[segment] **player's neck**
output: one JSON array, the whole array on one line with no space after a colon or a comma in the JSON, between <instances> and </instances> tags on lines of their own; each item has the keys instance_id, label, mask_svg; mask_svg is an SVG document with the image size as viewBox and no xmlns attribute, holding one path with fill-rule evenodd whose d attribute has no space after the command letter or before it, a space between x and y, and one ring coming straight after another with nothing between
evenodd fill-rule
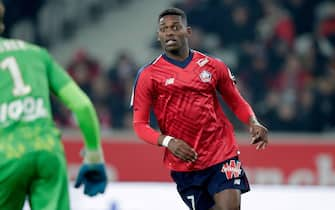
<instances>
[{"instance_id":1,"label":"player's neck","mask_svg":"<svg viewBox=\"0 0 335 210\"><path fill-rule=\"evenodd\" d=\"M174 52L167 52L167 51L165 52L166 56L174 60L181 61L183 61L189 57L190 53L190 49L189 48L185 48L178 51Z\"/></svg>"}]
</instances>

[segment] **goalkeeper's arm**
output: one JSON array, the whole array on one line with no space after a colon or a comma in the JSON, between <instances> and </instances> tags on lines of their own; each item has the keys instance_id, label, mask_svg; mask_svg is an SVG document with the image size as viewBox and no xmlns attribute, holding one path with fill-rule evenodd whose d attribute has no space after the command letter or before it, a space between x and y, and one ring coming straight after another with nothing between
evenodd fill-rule
<instances>
[{"instance_id":1,"label":"goalkeeper's arm","mask_svg":"<svg viewBox=\"0 0 335 210\"><path fill-rule=\"evenodd\" d=\"M96 163L103 162L103 157L101 149L100 135L99 124L95 110L90 100L84 92L79 88L75 82L71 81L68 84L61 88L57 95L59 98L74 114L78 124L84 137L85 149L85 158L84 162L89 163Z\"/></svg>"}]
</instances>

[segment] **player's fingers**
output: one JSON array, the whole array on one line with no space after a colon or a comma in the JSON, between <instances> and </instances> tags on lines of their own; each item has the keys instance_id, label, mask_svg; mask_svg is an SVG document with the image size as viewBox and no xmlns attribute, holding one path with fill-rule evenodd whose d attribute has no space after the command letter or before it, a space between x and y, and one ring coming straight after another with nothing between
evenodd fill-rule
<instances>
[{"instance_id":1,"label":"player's fingers","mask_svg":"<svg viewBox=\"0 0 335 210\"><path fill-rule=\"evenodd\" d=\"M266 146L266 144L265 143L261 143L258 148L258 150L264 150Z\"/></svg>"},{"instance_id":2,"label":"player's fingers","mask_svg":"<svg viewBox=\"0 0 335 210\"><path fill-rule=\"evenodd\" d=\"M188 155L187 159L188 157L188 161L194 162L195 160L196 162L197 157L192 154L193 155Z\"/></svg>"},{"instance_id":3,"label":"player's fingers","mask_svg":"<svg viewBox=\"0 0 335 210\"><path fill-rule=\"evenodd\" d=\"M175 155L182 160L187 161L189 160L185 157L186 156L181 153L177 152Z\"/></svg>"},{"instance_id":4,"label":"player's fingers","mask_svg":"<svg viewBox=\"0 0 335 210\"><path fill-rule=\"evenodd\" d=\"M184 158L181 151L179 150L181 149L178 149L172 152L176 157L177 157L183 160L184 160Z\"/></svg>"},{"instance_id":5,"label":"player's fingers","mask_svg":"<svg viewBox=\"0 0 335 210\"><path fill-rule=\"evenodd\" d=\"M180 154L179 155L182 160L187 161L192 161L193 160L192 155L191 155L187 153L180 152Z\"/></svg>"},{"instance_id":6,"label":"player's fingers","mask_svg":"<svg viewBox=\"0 0 335 210\"><path fill-rule=\"evenodd\" d=\"M94 192L92 192L92 189L88 187L85 186L84 190L84 194L85 194L91 197L94 196Z\"/></svg>"},{"instance_id":7,"label":"player's fingers","mask_svg":"<svg viewBox=\"0 0 335 210\"><path fill-rule=\"evenodd\" d=\"M188 148L184 148L183 152L184 152L190 155L191 156L196 157L197 155L197 154L194 150L193 148L187 147Z\"/></svg>"},{"instance_id":8,"label":"player's fingers","mask_svg":"<svg viewBox=\"0 0 335 210\"><path fill-rule=\"evenodd\" d=\"M267 147L268 143L268 141L265 141L261 147L261 149L265 149Z\"/></svg>"},{"instance_id":9,"label":"player's fingers","mask_svg":"<svg viewBox=\"0 0 335 210\"><path fill-rule=\"evenodd\" d=\"M176 152L176 156L185 161L194 161L194 157L190 151L181 149Z\"/></svg>"},{"instance_id":10,"label":"player's fingers","mask_svg":"<svg viewBox=\"0 0 335 210\"><path fill-rule=\"evenodd\" d=\"M197 153L192 147L191 149L195 158L197 159L198 154Z\"/></svg>"},{"instance_id":11,"label":"player's fingers","mask_svg":"<svg viewBox=\"0 0 335 210\"><path fill-rule=\"evenodd\" d=\"M260 133L263 138L267 138L268 134L268 130L266 128L262 128L264 129L261 129Z\"/></svg>"},{"instance_id":12,"label":"player's fingers","mask_svg":"<svg viewBox=\"0 0 335 210\"><path fill-rule=\"evenodd\" d=\"M257 144L256 150L260 150L262 148L263 142L259 142L261 143Z\"/></svg>"},{"instance_id":13,"label":"player's fingers","mask_svg":"<svg viewBox=\"0 0 335 210\"><path fill-rule=\"evenodd\" d=\"M97 194L105 192L104 191L104 183L102 182L100 183L96 183L92 184L92 185L89 192L90 196L96 196Z\"/></svg>"},{"instance_id":14,"label":"player's fingers","mask_svg":"<svg viewBox=\"0 0 335 210\"><path fill-rule=\"evenodd\" d=\"M103 194L105 192L107 184L107 182L104 182L102 185L100 192L101 193Z\"/></svg>"},{"instance_id":15,"label":"player's fingers","mask_svg":"<svg viewBox=\"0 0 335 210\"><path fill-rule=\"evenodd\" d=\"M261 136L263 136L261 137L265 140L264 141L268 142L268 135L266 131L264 131Z\"/></svg>"},{"instance_id":16,"label":"player's fingers","mask_svg":"<svg viewBox=\"0 0 335 210\"><path fill-rule=\"evenodd\" d=\"M81 186L82 182L82 176L78 176L75 183L74 187L77 188L79 188Z\"/></svg>"},{"instance_id":17,"label":"player's fingers","mask_svg":"<svg viewBox=\"0 0 335 210\"><path fill-rule=\"evenodd\" d=\"M195 153L194 149L184 142L182 142L182 143L179 147L179 149L183 152L187 153L191 153L195 154Z\"/></svg>"},{"instance_id":18,"label":"player's fingers","mask_svg":"<svg viewBox=\"0 0 335 210\"><path fill-rule=\"evenodd\" d=\"M257 150L262 150L266 148L267 144L267 142L265 141L260 142L257 146L256 149Z\"/></svg>"},{"instance_id":19,"label":"player's fingers","mask_svg":"<svg viewBox=\"0 0 335 210\"><path fill-rule=\"evenodd\" d=\"M195 161L197 157L197 154L192 147L191 147L186 143L185 142L180 140L175 142L177 143L174 148L170 148L170 151L177 157L185 161Z\"/></svg>"},{"instance_id":20,"label":"player's fingers","mask_svg":"<svg viewBox=\"0 0 335 210\"><path fill-rule=\"evenodd\" d=\"M251 144L255 144L259 142L261 140L260 135L261 134L257 134L254 136L252 136L251 140Z\"/></svg>"},{"instance_id":21,"label":"player's fingers","mask_svg":"<svg viewBox=\"0 0 335 210\"><path fill-rule=\"evenodd\" d=\"M182 151L187 157L190 161L193 161L197 159L197 154L194 150L194 149L188 146L189 147L184 147Z\"/></svg>"}]
</instances>

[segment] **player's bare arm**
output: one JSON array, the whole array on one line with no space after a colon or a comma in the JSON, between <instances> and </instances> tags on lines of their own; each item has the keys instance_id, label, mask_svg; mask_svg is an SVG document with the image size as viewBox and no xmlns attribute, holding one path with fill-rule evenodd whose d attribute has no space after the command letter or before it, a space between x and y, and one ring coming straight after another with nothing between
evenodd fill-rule
<instances>
[{"instance_id":1,"label":"player's bare arm","mask_svg":"<svg viewBox=\"0 0 335 210\"><path fill-rule=\"evenodd\" d=\"M172 138L171 138L167 144L168 145L164 145L163 140L168 136L162 135L160 135L158 139L158 141L159 145L163 146L167 146L168 149L177 157L185 161L190 162L195 162L197 158L197 154L194 149L187 144L187 143L180 139Z\"/></svg>"},{"instance_id":2,"label":"player's bare arm","mask_svg":"<svg viewBox=\"0 0 335 210\"><path fill-rule=\"evenodd\" d=\"M256 148L257 150L261 150L266 148L268 144L268 132L267 128L262 125L262 124L258 122L257 118L253 115L254 116L251 116L249 121L251 137L251 144L256 144Z\"/></svg>"}]
</instances>

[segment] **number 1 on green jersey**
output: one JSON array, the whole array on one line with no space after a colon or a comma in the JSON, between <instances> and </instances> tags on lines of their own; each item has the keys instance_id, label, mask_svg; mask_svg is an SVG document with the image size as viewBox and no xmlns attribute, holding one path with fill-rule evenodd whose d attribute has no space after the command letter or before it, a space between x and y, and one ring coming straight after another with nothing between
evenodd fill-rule
<instances>
[{"instance_id":1,"label":"number 1 on green jersey","mask_svg":"<svg viewBox=\"0 0 335 210\"><path fill-rule=\"evenodd\" d=\"M31 87L28 85L24 84L20 70L16 60L14 57L8 57L6 58L0 62L0 66L2 69L3 70L8 70L12 78L14 85L13 91L12 92L14 96L22 96L30 93L31 91Z\"/></svg>"}]
</instances>

